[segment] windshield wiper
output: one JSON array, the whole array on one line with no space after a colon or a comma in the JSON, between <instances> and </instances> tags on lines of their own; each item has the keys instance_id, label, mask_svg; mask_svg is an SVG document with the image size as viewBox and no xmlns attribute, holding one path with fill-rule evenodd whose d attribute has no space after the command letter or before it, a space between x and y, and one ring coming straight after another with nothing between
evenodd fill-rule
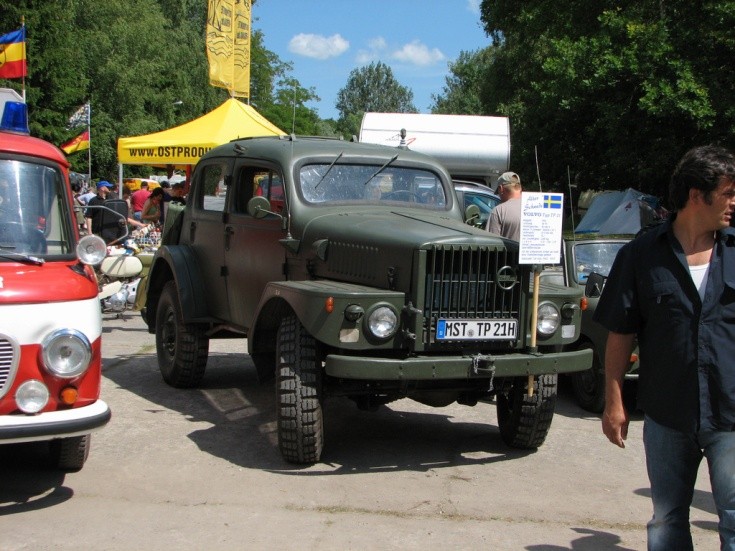
<instances>
[{"instance_id":1,"label":"windshield wiper","mask_svg":"<svg viewBox=\"0 0 735 551\"><path fill-rule=\"evenodd\" d=\"M313 188L315 189L319 186L326 177L333 167L337 162L343 155L343 150L332 162L328 167L327 169L320 179Z\"/></svg>"},{"instance_id":2,"label":"windshield wiper","mask_svg":"<svg viewBox=\"0 0 735 551\"><path fill-rule=\"evenodd\" d=\"M0 256L9 260L19 260L22 262L30 263L36 265L43 265L46 261L42 258L41 258L23 253L12 251L4 250L7 248L1 245L0 246Z\"/></svg>"},{"instance_id":3,"label":"windshield wiper","mask_svg":"<svg viewBox=\"0 0 735 551\"><path fill-rule=\"evenodd\" d=\"M398 158L399 154L397 154L394 156L381 166L377 171L373 173L363 185L367 185L370 181L378 175L386 168Z\"/></svg>"}]
</instances>

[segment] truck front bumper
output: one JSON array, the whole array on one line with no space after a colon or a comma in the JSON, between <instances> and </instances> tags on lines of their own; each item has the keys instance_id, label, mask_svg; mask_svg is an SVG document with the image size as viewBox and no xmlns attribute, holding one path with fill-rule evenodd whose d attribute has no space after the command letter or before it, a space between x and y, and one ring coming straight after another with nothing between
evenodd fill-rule
<instances>
[{"instance_id":1,"label":"truck front bumper","mask_svg":"<svg viewBox=\"0 0 735 551\"><path fill-rule=\"evenodd\" d=\"M466 379L521 376L576 372L592 368L592 349L584 350L541 354L519 353L496 355L454 356L422 356L399 359L341 355L332 354L327 356L324 369L329 376L346 379L375 380L425 380Z\"/></svg>"},{"instance_id":2,"label":"truck front bumper","mask_svg":"<svg viewBox=\"0 0 735 551\"><path fill-rule=\"evenodd\" d=\"M85 435L104 426L111 419L111 412L107 404L100 399L88 406L31 415L17 414L0 416L0 444L8 444L57 439Z\"/></svg>"}]
</instances>

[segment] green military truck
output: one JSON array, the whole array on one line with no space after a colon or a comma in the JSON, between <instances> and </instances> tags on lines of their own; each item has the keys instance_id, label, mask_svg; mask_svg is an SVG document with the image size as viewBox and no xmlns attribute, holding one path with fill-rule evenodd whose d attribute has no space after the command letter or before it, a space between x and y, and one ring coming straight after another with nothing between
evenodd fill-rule
<instances>
[{"instance_id":1,"label":"green military truck","mask_svg":"<svg viewBox=\"0 0 735 551\"><path fill-rule=\"evenodd\" d=\"M283 458L294 463L318 462L324 446L323 402L333 396L348 396L361 408L370 409L406 397L440 408L454 402L473 406L480 400L496 400L500 436L510 447L535 448L542 444L550 428L556 400L557 374L591 368L591 350L561 352L579 337L581 289L540 284L536 327L532 327L532 267L518 265L518 245L465 224L448 172L436 160L410 150L331 139L283 136L237 140L209 151L195 166L186 205L180 212L172 206L162 244L139 291L138 304L151 333L155 333L159 367L165 382L175 387L196 387L204 377L210 339L244 338L261 381L275 378L278 441Z\"/></svg>"}]
</instances>

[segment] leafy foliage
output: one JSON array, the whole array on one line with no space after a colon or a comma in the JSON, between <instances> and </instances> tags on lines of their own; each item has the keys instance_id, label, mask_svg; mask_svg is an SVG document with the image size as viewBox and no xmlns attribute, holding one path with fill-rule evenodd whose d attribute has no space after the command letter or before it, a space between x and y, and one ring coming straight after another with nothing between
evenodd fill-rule
<instances>
[{"instance_id":1,"label":"leafy foliage","mask_svg":"<svg viewBox=\"0 0 735 551\"><path fill-rule=\"evenodd\" d=\"M31 133L58 145L79 134L83 129L66 129L67 118L87 100L91 105L92 175L115 180L117 173L117 138L159 131L199 117L222 103L227 97L227 91L209 85L205 40L207 3L200 0L21 0L0 5L0 18L6 25L0 32L7 32L20 27L21 17L25 17L27 37L28 76L25 81ZM304 89L289 74L292 67L264 48L262 33L256 31L251 38L251 101L265 117L284 130L308 133L316 132L319 125L317 114L303 103L317 98L314 91ZM88 173L87 153L83 152L69 156L74 171ZM150 173L147 167L130 167L127 171L141 175ZM0 85L20 89L20 80L7 80Z\"/></svg>"},{"instance_id":2,"label":"leafy foliage","mask_svg":"<svg viewBox=\"0 0 735 551\"><path fill-rule=\"evenodd\" d=\"M574 182L582 189L598 187L617 188L631 187L664 196L670 172L677 159L690 147L704 143L732 144L733 112L733 83L727 76L727 61L733 58L735 42L729 32L735 22L735 1L661 0L657 2L575 0L560 4L537 0L518 2L483 0L481 18L496 48L494 59L486 72L480 98L485 112L510 116L513 139L512 168L528 177L536 172L536 152L544 186L566 180L567 168L574 174Z\"/></svg>"},{"instance_id":3,"label":"leafy foliage","mask_svg":"<svg viewBox=\"0 0 735 551\"><path fill-rule=\"evenodd\" d=\"M431 109L432 113L447 114L484 115L484 108L481 99L483 83L493 61L493 46L471 52L461 51L458 60L448 63L450 75L445 78L446 83L441 94L432 95L433 105Z\"/></svg>"},{"instance_id":4,"label":"leafy foliage","mask_svg":"<svg viewBox=\"0 0 735 551\"><path fill-rule=\"evenodd\" d=\"M340 114L337 124L337 129L345 136L358 135L362 118L365 112L381 112L414 113L418 111L413 102L413 92L399 83L395 78L391 68L382 62L375 62L366 66L355 69L350 73L346 85L338 93L336 107Z\"/></svg>"}]
</instances>

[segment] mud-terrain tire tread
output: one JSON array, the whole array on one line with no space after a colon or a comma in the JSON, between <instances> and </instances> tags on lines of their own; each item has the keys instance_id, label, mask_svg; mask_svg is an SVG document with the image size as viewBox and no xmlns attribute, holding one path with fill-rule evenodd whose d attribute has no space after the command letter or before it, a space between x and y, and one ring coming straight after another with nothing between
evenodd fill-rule
<instances>
[{"instance_id":1,"label":"mud-terrain tire tread","mask_svg":"<svg viewBox=\"0 0 735 551\"><path fill-rule=\"evenodd\" d=\"M158 305L156 319L156 346L159 368L165 382L174 388L194 388L198 386L205 374L209 347L209 339L205 336L201 327L195 324L184 324L175 282L169 280L164 287Z\"/></svg>"},{"instance_id":2,"label":"mud-terrain tire tread","mask_svg":"<svg viewBox=\"0 0 735 551\"><path fill-rule=\"evenodd\" d=\"M539 376L534 379L534 390L533 395L529 397L527 391L527 377L515 377L510 388L499 393L497 397L497 414L499 427L502 440L511 447L522 449L535 449L543 444L552 423L557 395L557 374L548 374Z\"/></svg>"},{"instance_id":3,"label":"mud-terrain tire tread","mask_svg":"<svg viewBox=\"0 0 735 551\"><path fill-rule=\"evenodd\" d=\"M306 330L294 314L283 319L278 331L276 357L277 367L277 379L276 384L278 415L278 436L279 448L284 459L289 462L303 464L319 462L323 448L323 421L321 391L322 371L315 339Z\"/></svg>"},{"instance_id":4,"label":"mud-terrain tire tread","mask_svg":"<svg viewBox=\"0 0 735 551\"><path fill-rule=\"evenodd\" d=\"M91 444L91 435L85 435L53 440L50 443L50 453L52 465L57 469L69 472L77 472L81 470L88 458Z\"/></svg>"}]
</instances>

